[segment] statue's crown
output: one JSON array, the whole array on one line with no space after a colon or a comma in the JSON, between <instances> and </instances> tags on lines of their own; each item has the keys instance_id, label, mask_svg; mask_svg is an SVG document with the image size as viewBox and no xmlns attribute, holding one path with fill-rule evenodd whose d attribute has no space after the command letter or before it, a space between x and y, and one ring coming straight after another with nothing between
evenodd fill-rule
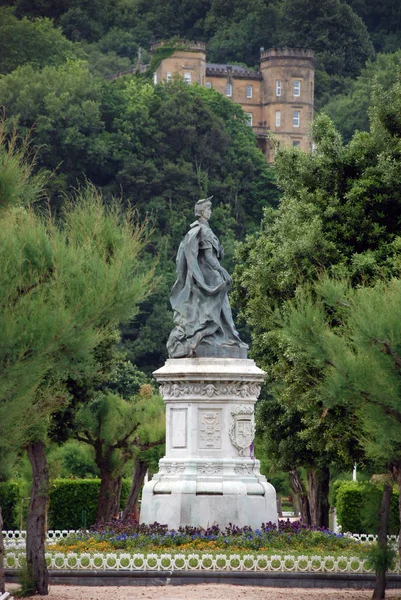
<instances>
[{"instance_id":1,"label":"statue's crown","mask_svg":"<svg viewBox=\"0 0 401 600\"><path fill-rule=\"evenodd\" d=\"M211 201L213 197L213 195L207 198L198 200L195 205L195 214L196 216L200 214L201 211L209 205L213 204L212 203Z\"/></svg>"}]
</instances>

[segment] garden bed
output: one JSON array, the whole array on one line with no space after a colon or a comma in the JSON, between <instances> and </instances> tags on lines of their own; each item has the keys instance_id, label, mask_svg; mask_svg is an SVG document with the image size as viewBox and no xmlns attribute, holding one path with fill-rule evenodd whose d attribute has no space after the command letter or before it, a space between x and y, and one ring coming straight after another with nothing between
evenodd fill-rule
<instances>
[{"instance_id":1,"label":"garden bed","mask_svg":"<svg viewBox=\"0 0 401 600\"><path fill-rule=\"evenodd\" d=\"M151 526L141 525L132 520L124 521L115 520L89 531L61 532L48 536L46 558L49 569L56 570L179 571L252 571L302 573L373 573L369 558L372 541L363 541L327 530L308 528L300 522L280 521L278 526L269 523L254 531L248 527L241 528L233 526L221 530L217 525L206 530L190 527L181 528L177 531L169 531L166 526L155 523ZM24 535L17 534L6 538L5 568L11 570L25 568ZM400 573L400 565L398 561L390 571L396 574Z\"/></svg>"}]
</instances>

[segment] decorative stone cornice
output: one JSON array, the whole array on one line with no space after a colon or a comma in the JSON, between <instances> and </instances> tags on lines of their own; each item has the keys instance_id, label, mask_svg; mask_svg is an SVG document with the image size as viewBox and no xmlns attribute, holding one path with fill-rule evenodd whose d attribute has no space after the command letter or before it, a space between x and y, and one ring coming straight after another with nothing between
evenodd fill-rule
<instances>
[{"instance_id":1,"label":"decorative stone cornice","mask_svg":"<svg viewBox=\"0 0 401 600\"><path fill-rule=\"evenodd\" d=\"M213 459L206 462L201 459L193 459L185 460L181 462L171 461L165 458L160 461L157 476L159 478L167 477L173 475L180 475L184 473L190 473L194 476L198 475L209 476L223 476L223 473L230 474L234 471L235 475L239 477L247 476L260 477L260 460L238 458L233 460L221 459Z\"/></svg>"},{"instance_id":2,"label":"decorative stone cornice","mask_svg":"<svg viewBox=\"0 0 401 600\"><path fill-rule=\"evenodd\" d=\"M164 399L187 398L214 398L218 397L231 398L247 398L256 400L259 397L261 386L255 383L233 381L221 382L193 383L189 383L168 381L160 385L160 393Z\"/></svg>"}]
</instances>

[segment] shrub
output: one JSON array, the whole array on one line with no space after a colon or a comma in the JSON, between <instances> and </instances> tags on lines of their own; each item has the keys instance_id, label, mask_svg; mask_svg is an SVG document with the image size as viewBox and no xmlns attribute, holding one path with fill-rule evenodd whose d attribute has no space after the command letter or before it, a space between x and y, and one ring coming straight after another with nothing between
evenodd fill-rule
<instances>
[{"instance_id":1,"label":"shrub","mask_svg":"<svg viewBox=\"0 0 401 600\"><path fill-rule=\"evenodd\" d=\"M351 481L344 481L338 486L336 494L336 505L338 522L344 532L359 533L377 533L379 518L379 513L382 496L382 486L366 482L362 483ZM393 492L390 515L389 526L389 534L397 535L400 527L398 501L399 496L397 492Z\"/></svg>"},{"instance_id":2,"label":"shrub","mask_svg":"<svg viewBox=\"0 0 401 600\"><path fill-rule=\"evenodd\" d=\"M3 530L14 530L19 528L16 522L17 517L18 505L20 498L20 491L17 483L3 482L0 485L0 505L2 510L3 524Z\"/></svg>"},{"instance_id":3,"label":"shrub","mask_svg":"<svg viewBox=\"0 0 401 600\"><path fill-rule=\"evenodd\" d=\"M78 529L91 526L95 523L97 505L100 488L100 479L78 479L74 480L64 479L57 479L52 482L50 490L49 519L49 528L54 529ZM131 482L127 480L123 480L121 496L121 507L123 507L128 496Z\"/></svg>"}]
</instances>

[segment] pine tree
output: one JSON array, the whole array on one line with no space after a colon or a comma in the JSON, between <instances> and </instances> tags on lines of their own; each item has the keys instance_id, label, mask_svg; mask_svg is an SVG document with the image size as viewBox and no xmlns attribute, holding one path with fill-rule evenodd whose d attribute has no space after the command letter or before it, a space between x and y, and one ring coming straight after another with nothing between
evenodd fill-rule
<instances>
[{"instance_id":1,"label":"pine tree","mask_svg":"<svg viewBox=\"0 0 401 600\"><path fill-rule=\"evenodd\" d=\"M34 210L32 203L40 198L44 183L43 175L32 176L32 161L26 153L26 148L18 149L16 139L7 140L3 129L0 147L0 329L2 336L0 351L0 445L8 451L25 446L32 466L34 478L27 525L27 565L37 593L48 594L48 581L44 550L46 511L49 482L45 448L46 433L50 414L69 400L66 379L80 378L96 367L92 351L119 323L134 317L139 303L152 289L153 271L143 272L140 256L145 244L145 228L134 221L132 214L124 214L117 204L106 208L95 188L90 185L80 190L75 198L66 204L61 222L56 221L51 215Z\"/></svg>"}]
</instances>

